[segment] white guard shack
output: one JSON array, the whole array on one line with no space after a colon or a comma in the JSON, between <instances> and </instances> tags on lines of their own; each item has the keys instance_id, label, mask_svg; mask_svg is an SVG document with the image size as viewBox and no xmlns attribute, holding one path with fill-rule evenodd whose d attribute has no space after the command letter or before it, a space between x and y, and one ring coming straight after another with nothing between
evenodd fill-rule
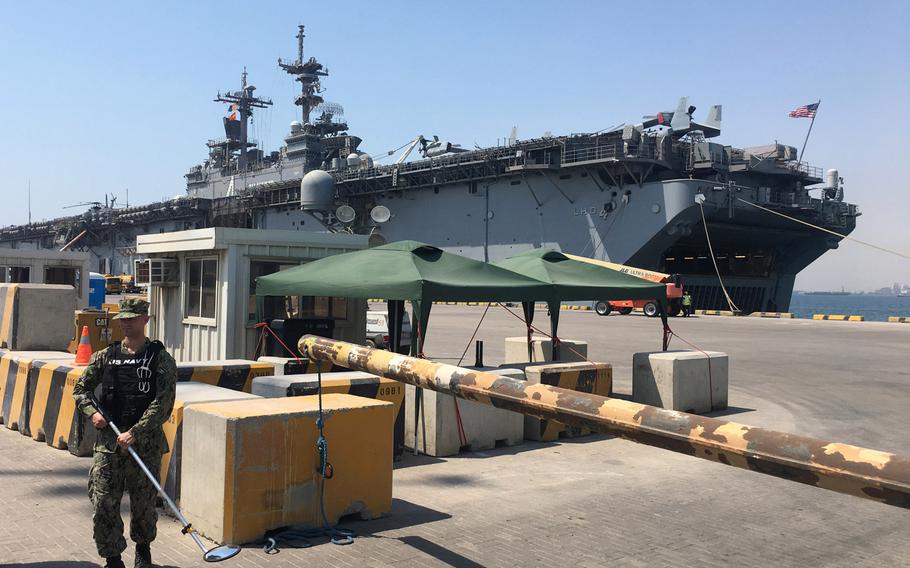
<instances>
[{"instance_id":1,"label":"white guard shack","mask_svg":"<svg viewBox=\"0 0 910 568\"><path fill-rule=\"evenodd\" d=\"M61 284L75 286L77 297L77 305L86 305L88 301L89 285L89 262L90 256L88 252L23 249L16 249L0 247L0 283Z\"/></svg>"},{"instance_id":2,"label":"white guard shack","mask_svg":"<svg viewBox=\"0 0 910 568\"><path fill-rule=\"evenodd\" d=\"M217 227L166 233L141 235L137 237L137 253L146 258L144 267L150 271L149 301L150 309L149 337L161 340L178 362L253 358L261 330L255 328L256 318L255 278L328 256L367 248L367 235L312 233L278 230L261 230ZM267 298L264 317L282 319L288 317L324 317L334 319L334 338L364 344L366 300L311 297ZM137 264L137 281L141 281L140 268Z\"/></svg>"}]
</instances>

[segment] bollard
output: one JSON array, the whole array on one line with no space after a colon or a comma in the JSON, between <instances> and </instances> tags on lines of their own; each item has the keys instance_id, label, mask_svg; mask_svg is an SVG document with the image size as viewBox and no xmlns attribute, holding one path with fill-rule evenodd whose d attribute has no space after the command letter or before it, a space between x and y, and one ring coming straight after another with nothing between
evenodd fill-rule
<instances>
[{"instance_id":1,"label":"bollard","mask_svg":"<svg viewBox=\"0 0 910 568\"><path fill-rule=\"evenodd\" d=\"M880 451L769 430L555 387L527 382L401 355L311 335L300 338L299 349L315 359L327 360L354 370L359 370L524 414L619 436L637 442L778 477L910 509L910 458Z\"/></svg>"},{"instance_id":2,"label":"bollard","mask_svg":"<svg viewBox=\"0 0 910 568\"><path fill-rule=\"evenodd\" d=\"M475 362L474 367L484 367L483 360L483 341L477 340L475 343Z\"/></svg>"}]
</instances>

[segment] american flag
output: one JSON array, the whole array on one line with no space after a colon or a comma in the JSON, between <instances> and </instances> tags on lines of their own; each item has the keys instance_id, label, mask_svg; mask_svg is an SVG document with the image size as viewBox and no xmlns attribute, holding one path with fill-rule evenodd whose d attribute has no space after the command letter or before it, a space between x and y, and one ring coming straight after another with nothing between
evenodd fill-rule
<instances>
[{"instance_id":1,"label":"american flag","mask_svg":"<svg viewBox=\"0 0 910 568\"><path fill-rule=\"evenodd\" d=\"M794 118L800 118L804 117L811 118L815 118L819 102L801 106L797 108L789 113L789 117Z\"/></svg>"}]
</instances>

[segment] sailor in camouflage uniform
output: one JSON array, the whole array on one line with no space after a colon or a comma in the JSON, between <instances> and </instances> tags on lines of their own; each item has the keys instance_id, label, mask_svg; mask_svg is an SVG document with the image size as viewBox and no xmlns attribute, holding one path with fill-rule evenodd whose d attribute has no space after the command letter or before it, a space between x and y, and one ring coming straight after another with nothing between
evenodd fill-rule
<instances>
[{"instance_id":1,"label":"sailor in camouflage uniform","mask_svg":"<svg viewBox=\"0 0 910 568\"><path fill-rule=\"evenodd\" d=\"M177 377L175 361L158 341L151 342L145 335L145 326L148 321L148 302L138 299L125 299L120 302L120 312L112 318L120 321L125 339L95 353L82 376L74 387L74 398L80 412L89 417L99 431L87 490L93 505L94 539L99 553L111 568L124 568L120 554L126 549L120 510L120 504L124 489L129 492L131 509L130 537L136 544L135 567L151 567L150 543L156 538L156 490L127 452L127 448L132 446L152 473L159 473L162 454L169 451L162 427L170 415L174 404ZM123 433L117 437L89 398L93 390L105 411Z\"/></svg>"}]
</instances>

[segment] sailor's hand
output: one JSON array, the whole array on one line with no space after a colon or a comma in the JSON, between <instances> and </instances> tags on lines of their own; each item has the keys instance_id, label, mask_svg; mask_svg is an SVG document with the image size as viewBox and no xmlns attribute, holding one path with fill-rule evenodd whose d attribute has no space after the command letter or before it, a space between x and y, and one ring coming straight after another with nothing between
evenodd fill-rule
<instances>
[{"instance_id":1,"label":"sailor's hand","mask_svg":"<svg viewBox=\"0 0 910 568\"><path fill-rule=\"evenodd\" d=\"M91 421L93 425L96 429L101 430L107 427L107 422L104 418L100 412L96 412L90 416Z\"/></svg>"},{"instance_id":2,"label":"sailor's hand","mask_svg":"<svg viewBox=\"0 0 910 568\"><path fill-rule=\"evenodd\" d=\"M133 436L130 432L125 432L120 434L117 438L117 443L120 448L125 449L129 448L133 444L135 440Z\"/></svg>"}]
</instances>

